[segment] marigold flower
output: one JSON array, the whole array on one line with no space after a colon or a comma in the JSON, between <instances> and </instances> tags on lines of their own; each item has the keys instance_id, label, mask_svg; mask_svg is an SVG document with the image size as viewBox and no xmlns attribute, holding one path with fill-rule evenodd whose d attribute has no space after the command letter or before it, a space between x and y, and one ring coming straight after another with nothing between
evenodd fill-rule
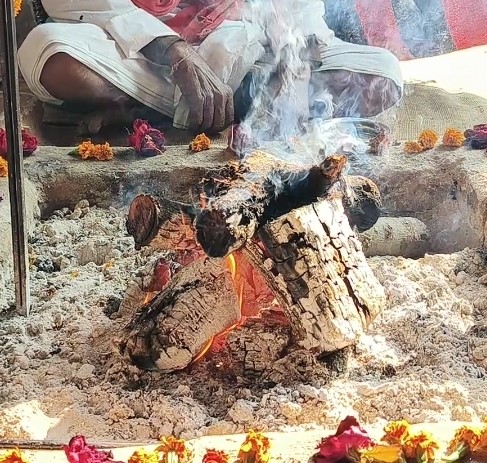
<instances>
[{"instance_id":1,"label":"marigold flower","mask_svg":"<svg viewBox=\"0 0 487 463\"><path fill-rule=\"evenodd\" d=\"M270 457L269 455L270 443L269 439L261 433L250 430L248 433L244 442L240 447L237 459L239 463L267 463Z\"/></svg>"},{"instance_id":2,"label":"marigold flower","mask_svg":"<svg viewBox=\"0 0 487 463\"><path fill-rule=\"evenodd\" d=\"M418 142L424 149L424 150L433 149L436 144L438 140L438 136L434 131L430 130L425 130L419 135Z\"/></svg>"},{"instance_id":3,"label":"marigold flower","mask_svg":"<svg viewBox=\"0 0 487 463\"><path fill-rule=\"evenodd\" d=\"M211 140L203 133L196 136L190 144L189 147L193 152L199 152L201 151L210 149L211 144Z\"/></svg>"},{"instance_id":4,"label":"marigold flower","mask_svg":"<svg viewBox=\"0 0 487 463\"><path fill-rule=\"evenodd\" d=\"M21 451L18 449L14 449L2 454L0 454L0 463L28 463L28 461Z\"/></svg>"},{"instance_id":5,"label":"marigold flower","mask_svg":"<svg viewBox=\"0 0 487 463\"><path fill-rule=\"evenodd\" d=\"M447 147L452 147L457 148L462 146L466 139L464 135L461 131L452 128L448 128L445 132L445 133L443 137L443 145Z\"/></svg>"},{"instance_id":6,"label":"marigold flower","mask_svg":"<svg viewBox=\"0 0 487 463\"><path fill-rule=\"evenodd\" d=\"M402 446L405 457L411 459L417 459L426 463L432 463L435 459L435 455L440 445L435 441L430 433L423 431L413 435L408 435L403 442Z\"/></svg>"},{"instance_id":7,"label":"marigold flower","mask_svg":"<svg viewBox=\"0 0 487 463\"><path fill-rule=\"evenodd\" d=\"M461 447L464 446L471 450L475 449L479 443L483 434L481 429L474 427L467 426L463 426L457 430L453 438L450 442L448 446L447 453L452 453L456 451Z\"/></svg>"},{"instance_id":8,"label":"marigold flower","mask_svg":"<svg viewBox=\"0 0 487 463\"><path fill-rule=\"evenodd\" d=\"M148 451L144 449L140 449L135 451L129 459L127 463L159 463L159 453L156 451Z\"/></svg>"},{"instance_id":9,"label":"marigold flower","mask_svg":"<svg viewBox=\"0 0 487 463\"><path fill-rule=\"evenodd\" d=\"M0 177L7 177L8 173L8 164L6 160L4 158L0 157Z\"/></svg>"},{"instance_id":10,"label":"marigold flower","mask_svg":"<svg viewBox=\"0 0 487 463\"><path fill-rule=\"evenodd\" d=\"M22 8L22 0L14 0L14 11L16 17L20 12Z\"/></svg>"},{"instance_id":11,"label":"marigold flower","mask_svg":"<svg viewBox=\"0 0 487 463\"><path fill-rule=\"evenodd\" d=\"M408 154L415 154L423 152L425 150L423 146L418 142L414 141L408 141L410 142L405 142L404 147L404 151Z\"/></svg>"},{"instance_id":12,"label":"marigold flower","mask_svg":"<svg viewBox=\"0 0 487 463\"><path fill-rule=\"evenodd\" d=\"M90 159L105 160L109 160L113 159L114 155L113 149L110 147L109 143L101 144L93 144L90 140L82 142L76 149L75 152L84 160Z\"/></svg>"},{"instance_id":13,"label":"marigold flower","mask_svg":"<svg viewBox=\"0 0 487 463\"><path fill-rule=\"evenodd\" d=\"M189 461L192 455L192 453L186 445L186 442L182 439L178 439L173 436L161 438L161 443L156 449L156 451L162 453L160 461L162 463L183 463Z\"/></svg>"},{"instance_id":14,"label":"marigold flower","mask_svg":"<svg viewBox=\"0 0 487 463\"><path fill-rule=\"evenodd\" d=\"M202 463L229 463L229 456L225 452L212 449L208 449L206 453L203 458Z\"/></svg>"},{"instance_id":15,"label":"marigold flower","mask_svg":"<svg viewBox=\"0 0 487 463\"><path fill-rule=\"evenodd\" d=\"M393 421L387 424L384 429L384 435L382 441L392 444L402 444L409 435L410 431L410 425L405 419L400 421Z\"/></svg>"}]
</instances>

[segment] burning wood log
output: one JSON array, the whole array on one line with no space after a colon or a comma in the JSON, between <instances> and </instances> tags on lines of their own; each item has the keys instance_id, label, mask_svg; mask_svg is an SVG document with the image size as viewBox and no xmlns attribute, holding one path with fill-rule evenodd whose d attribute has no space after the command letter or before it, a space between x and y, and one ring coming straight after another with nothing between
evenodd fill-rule
<instances>
[{"instance_id":1,"label":"burning wood log","mask_svg":"<svg viewBox=\"0 0 487 463\"><path fill-rule=\"evenodd\" d=\"M265 170L265 154L257 152L242 165L231 165L219 171L209 173L202 183L202 197L207 207L202 209L195 206L148 195L139 195L132 201L126 223L129 234L133 236L137 249L149 245L156 250L196 250L196 240L205 253L211 257L224 257L251 240L258 228L269 220L327 195L340 178L346 162L345 156L334 156L327 158L319 165L303 170L274 160L273 170ZM381 200L378 188L371 180L364 177L347 176L345 181L346 191L341 193L350 223L362 232L372 227L378 219L381 211Z\"/></svg>"},{"instance_id":2,"label":"burning wood log","mask_svg":"<svg viewBox=\"0 0 487 463\"><path fill-rule=\"evenodd\" d=\"M261 272L283 307L289 319L295 342L300 346L317 354L336 351L354 343L359 336L382 309L385 303L385 295L383 289L368 266L360 244L348 222L340 199L326 200L296 209L261 228L258 233L264 250L254 245L247 245L245 251Z\"/></svg>"},{"instance_id":3,"label":"burning wood log","mask_svg":"<svg viewBox=\"0 0 487 463\"><path fill-rule=\"evenodd\" d=\"M346 157L334 156L306 170L290 166L257 151L242 164L229 165L220 171L210 173L202 183L202 209L146 195L135 198L128 213L127 228L139 247L148 244L154 249L191 250L226 259L201 258L180 270L166 288L141 310L129 324L120 343L121 351L141 368L172 371L186 367L221 333L241 321L241 316L255 316L257 301L269 305L274 297L278 300L289 323L290 341L274 339L279 352L272 350L272 356L280 355L285 346L306 350L317 356L352 345L385 304L384 292L366 262L361 246L349 223L359 230L369 229L377 220L380 208L380 196L377 187L368 179L349 176L341 183ZM261 371L263 366L248 357L253 366L245 365L243 369ZM251 327L238 330L247 336ZM229 260L234 263L231 273L227 269ZM235 336L231 334L232 346L236 345ZM252 271L242 265L250 262ZM253 271L261 278L249 277ZM241 283L252 278L252 284Z\"/></svg>"},{"instance_id":4,"label":"burning wood log","mask_svg":"<svg viewBox=\"0 0 487 463\"><path fill-rule=\"evenodd\" d=\"M258 228L270 220L301 206L308 204L324 196L341 177L347 161L346 156L330 156L317 165L306 168L283 162L264 152L255 151L229 173L227 169L222 175L212 171L202 183L202 197L207 203L205 208L197 215L195 223L196 239L206 254L212 257L223 257L243 246L246 242L251 240Z\"/></svg>"},{"instance_id":5,"label":"burning wood log","mask_svg":"<svg viewBox=\"0 0 487 463\"><path fill-rule=\"evenodd\" d=\"M145 305L126 327L122 337L118 342L120 352L141 369L171 372L185 368L212 342L215 335L238 323L241 317L239 304L235 293L229 268L217 260L203 258L194 262L175 275L173 279L159 295Z\"/></svg>"}]
</instances>

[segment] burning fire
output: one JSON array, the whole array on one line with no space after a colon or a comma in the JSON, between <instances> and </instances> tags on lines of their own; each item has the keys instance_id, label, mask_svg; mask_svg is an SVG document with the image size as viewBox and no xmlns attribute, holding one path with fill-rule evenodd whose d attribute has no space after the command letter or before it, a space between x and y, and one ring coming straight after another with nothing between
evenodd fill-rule
<instances>
[{"instance_id":1,"label":"burning fire","mask_svg":"<svg viewBox=\"0 0 487 463\"><path fill-rule=\"evenodd\" d=\"M233 253L226 257L224 261L230 271L233 283L238 296L239 311L242 313L243 299L243 289L244 291L243 283L237 284L237 263ZM211 338L194 358L192 362L193 364L197 362L205 356L211 348L217 339L223 338L230 332L245 322L246 317L242 316L240 320L236 323L227 328L223 331L217 335Z\"/></svg>"}]
</instances>

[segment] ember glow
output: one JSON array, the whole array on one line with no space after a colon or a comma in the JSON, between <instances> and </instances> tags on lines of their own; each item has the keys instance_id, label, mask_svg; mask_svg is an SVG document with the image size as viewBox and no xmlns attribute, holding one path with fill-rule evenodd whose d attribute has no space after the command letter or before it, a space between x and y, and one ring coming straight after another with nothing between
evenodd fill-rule
<instances>
[{"instance_id":1,"label":"ember glow","mask_svg":"<svg viewBox=\"0 0 487 463\"><path fill-rule=\"evenodd\" d=\"M237 262L233 253L224 258L224 263L229 269L238 299L240 313L242 312L244 287L242 283L237 283ZM238 323L233 324L217 335L211 338L194 358L192 362L194 364L204 357L211 349L215 341L219 339L224 339L226 335L245 322L246 317L242 316Z\"/></svg>"}]
</instances>

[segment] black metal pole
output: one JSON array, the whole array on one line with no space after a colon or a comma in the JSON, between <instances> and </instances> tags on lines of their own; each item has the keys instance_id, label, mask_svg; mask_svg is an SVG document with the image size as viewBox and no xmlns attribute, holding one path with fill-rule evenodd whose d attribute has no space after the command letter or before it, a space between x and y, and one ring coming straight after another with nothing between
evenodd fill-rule
<instances>
[{"instance_id":1,"label":"black metal pole","mask_svg":"<svg viewBox=\"0 0 487 463\"><path fill-rule=\"evenodd\" d=\"M23 155L21 137L17 58L17 45L14 9L12 0L0 0L0 25L1 33L0 37L2 70L2 79L5 125L7 140L7 154L12 237L16 303L17 312L25 315L29 315L30 305L29 274L27 243L27 232L25 226L25 202L23 176Z\"/></svg>"}]
</instances>

